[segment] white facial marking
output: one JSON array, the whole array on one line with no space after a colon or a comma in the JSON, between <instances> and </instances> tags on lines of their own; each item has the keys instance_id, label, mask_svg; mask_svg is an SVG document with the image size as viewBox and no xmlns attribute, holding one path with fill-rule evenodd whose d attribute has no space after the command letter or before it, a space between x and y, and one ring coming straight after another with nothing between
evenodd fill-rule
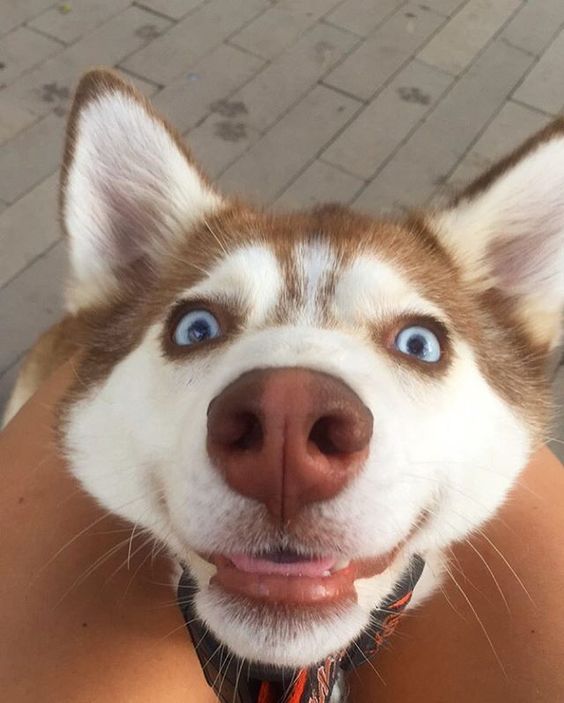
<instances>
[{"instance_id":1,"label":"white facial marking","mask_svg":"<svg viewBox=\"0 0 564 703\"><path fill-rule=\"evenodd\" d=\"M258 245L249 245L234 252L227 258L222 260L208 272L208 277L183 293L182 298L202 298L220 303L233 304L248 314L247 323L251 328L263 322L275 307L282 293L283 282L279 262L269 248Z\"/></svg>"},{"instance_id":2,"label":"white facial marking","mask_svg":"<svg viewBox=\"0 0 564 703\"><path fill-rule=\"evenodd\" d=\"M337 266L337 261L333 252L327 243L320 241L301 243L296 246L293 252L293 258L299 283L302 303L295 324L314 324L318 323L319 307L318 297L322 292L328 278Z\"/></svg>"},{"instance_id":3,"label":"white facial marking","mask_svg":"<svg viewBox=\"0 0 564 703\"><path fill-rule=\"evenodd\" d=\"M334 308L344 322L347 318L354 324L364 323L368 320L384 320L402 313L431 316L445 321L445 313L431 302L425 299L397 268L374 256L366 255L358 255L338 277L334 299Z\"/></svg>"}]
</instances>

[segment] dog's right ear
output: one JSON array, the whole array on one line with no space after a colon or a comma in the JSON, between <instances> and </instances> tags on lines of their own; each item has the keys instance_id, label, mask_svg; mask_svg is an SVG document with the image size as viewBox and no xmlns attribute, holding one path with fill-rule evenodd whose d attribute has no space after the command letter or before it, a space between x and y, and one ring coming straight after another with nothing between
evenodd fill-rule
<instances>
[{"instance_id":1,"label":"dog's right ear","mask_svg":"<svg viewBox=\"0 0 564 703\"><path fill-rule=\"evenodd\" d=\"M173 128L157 115L144 97L115 73L107 70L93 70L83 77L77 89L69 119L61 183L61 218L68 237L72 272L69 305L73 310L105 301L117 287L129 265L154 256L165 249L169 240L180 236L199 219L221 207L222 200L195 165L189 152Z\"/></svg>"},{"instance_id":2,"label":"dog's right ear","mask_svg":"<svg viewBox=\"0 0 564 703\"><path fill-rule=\"evenodd\" d=\"M562 315L564 311L564 118L559 118L528 140L512 154L501 161L468 187L449 208L432 216L430 220L443 244L458 263L468 284L481 293L494 295L496 299L505 301L503 316L507 322L511 321L529 339L538 355L548 354L560 343L562 332Z\"/></svg>"}]
</instances>

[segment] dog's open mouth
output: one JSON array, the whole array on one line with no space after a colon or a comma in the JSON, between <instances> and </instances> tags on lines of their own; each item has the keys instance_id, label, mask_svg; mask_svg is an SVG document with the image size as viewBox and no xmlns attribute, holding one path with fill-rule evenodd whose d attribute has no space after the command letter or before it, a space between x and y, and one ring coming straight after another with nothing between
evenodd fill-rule
<instances>
[{"instance_id":1,"label":"dog's open mouth","mask_svg":"<svg viewBox=\"0 0 564 703\"><path fill-rule=\"evenodd\" d=\"M356 600L354 585L355 580L377 575L386 569L392 561L394 553L376 558L360 560L350 560L334 556L316 556L309 558L291 551L278 550L256 555L240 554L214 555L211 559L218 571L212 578L211 583L217 585L230 594L273 604L306 606L311 605L323 605L345 600Z\"/></svg>"}]
</instances>

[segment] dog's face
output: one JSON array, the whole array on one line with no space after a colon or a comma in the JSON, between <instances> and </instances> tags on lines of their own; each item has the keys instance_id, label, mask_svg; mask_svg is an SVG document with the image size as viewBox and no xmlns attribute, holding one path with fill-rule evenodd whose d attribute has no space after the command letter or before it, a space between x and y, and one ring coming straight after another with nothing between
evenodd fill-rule
<instances>
[{"instance_id":1,"label":"dog's face","mask_svg":"<svg viewBox=\"0 0 564 703\"><path fill-rule=\"evenodd\" d=\"M384 223L335 206L284 216L267 214L219 195L201 174L173 132L134 91L110 73L94 72L82 79L71 115L62 186L62 215L69 239L72 274L68 302L87 330L78 383L66 402L63 436L72 467L84 486L107 508L148 529L188 565L200 588L195 608L219 640L243 658L287 666L306 666L347 645L368 624L370 612L387 594L411 555L448 546L490 517L502 501L541 435L545 417L543 363L558 339L564 288L564 132L553 131L476 185L449 211Z\"/></svg>"}]
</instances>

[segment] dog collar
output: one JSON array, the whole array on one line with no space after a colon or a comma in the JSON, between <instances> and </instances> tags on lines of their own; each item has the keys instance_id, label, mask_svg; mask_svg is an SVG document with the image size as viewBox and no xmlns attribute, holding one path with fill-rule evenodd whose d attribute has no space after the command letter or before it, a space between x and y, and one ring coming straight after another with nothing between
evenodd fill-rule
<instances>
[{"instance_id":1,"label":"dog collar","mask_svg":"<svg viewBox=\"0 0 564 703\"><path fill-rule=\"evenodd\" d=\"M415 555L390 595L379 608L372 611L369 625L348 648L309 668L299 669L271 667L249 662L235 656L219 643L196 614L193 602L198 588L186 569L183 573L178 588L178 603L207 681L222 703L328 703L334 686L340 673L355 668L375 655L385 641L395 630L401 614L411 599L413 590L423 571L425 563L421 556Z\"/></svg>"}]
</instances>

